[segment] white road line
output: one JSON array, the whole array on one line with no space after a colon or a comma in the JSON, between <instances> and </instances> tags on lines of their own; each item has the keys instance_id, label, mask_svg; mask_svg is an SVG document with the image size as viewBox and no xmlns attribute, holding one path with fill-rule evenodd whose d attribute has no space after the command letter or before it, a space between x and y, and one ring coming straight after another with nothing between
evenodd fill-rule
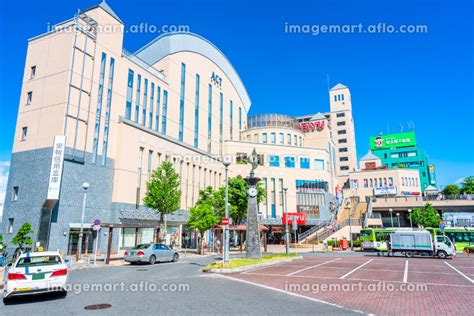
<instances>
[{"instance_id":1,"label":"white road line","mask_svg":"<svg viewBox=\"0 0 474 316\"><path fill-rule=\"evenodd\" d=\"M369 263L375 259L370 259L370 260L359 266L349 272L341 277L339 278L341 279L345 279L345 278L361 268Z\"/></svg>"},{"instance_id":2,"label":"white road line","mask_svg":"<svg viewBox=\"0 0 474 316\"><path fill-rule=\"evenodd\" d=\"M403 279L403 283L407 283L408 277L408 270L409 260L406 260L405 265L404 275Z\"/></svg>"},{"instance_id":3,"label":"white road line","mask_svg":"<svg viewBox=\"0 0 474 316\"><path fill-rule=\"evenodd\" d=\"M444 263L447 265L457 272L462 276L472 283L474 283L474 280L470 278L462 272L460 271L456 268L447 262Z\"/></svg>"},{"instance_id":4,"label":"white road line","mask_svg":"<svg viewBox=\"0 0 474 316\"><path fill-rule=\"evenodd\" d=\"M311 266L295 271L288 274L285 276L289 276L294 275L307 270L314 268L330 263L340 260L342 258L338 258L336 259L321 263Z\"/></svg>"},{"instance_id":5,"label":"white road line","mask_svg":"<svg viewBox=\"0 0 474 316\"><path fill-rule=\"evenodd\" d=\"M353 309L340 305L332 303L311 297L299 294L281 289L275 288L261 284L256 283L249 281L240 279L225 275L219 275L220 277L228 279L235 281L244 283L252 285L282 293L301 298L320 303L339 308L343 309L347 311L351 311L356 313L365 314L367 315L367 313L362 311Z\"/></svg>"}]
</instances>

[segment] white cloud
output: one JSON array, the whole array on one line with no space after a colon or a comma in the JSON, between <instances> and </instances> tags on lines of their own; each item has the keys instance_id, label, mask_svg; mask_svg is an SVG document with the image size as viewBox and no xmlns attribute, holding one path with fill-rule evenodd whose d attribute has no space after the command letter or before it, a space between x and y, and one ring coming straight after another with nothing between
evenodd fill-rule
<instances>
[{"instance_id":1,"label":"white cloud","mask_svg":"<svg viewBox=\"0 0 474 316\"><path fill-rule=\"evenodd\" d=\"M461 185L464 179L465 178L461 178L457 180L456 179L455 184L460 185Z\"/></svg>"},{"instance_id":2,"label":"white cloud","mask_svg":"<svg viewBox=\"0 0 474 316\"><path fill-rule=\"evenodd\" d=\"M10 163L9 161L0 161L0 221L3 214L3 209L6 190L8 178Z\"/></svg>"}]
</instances>

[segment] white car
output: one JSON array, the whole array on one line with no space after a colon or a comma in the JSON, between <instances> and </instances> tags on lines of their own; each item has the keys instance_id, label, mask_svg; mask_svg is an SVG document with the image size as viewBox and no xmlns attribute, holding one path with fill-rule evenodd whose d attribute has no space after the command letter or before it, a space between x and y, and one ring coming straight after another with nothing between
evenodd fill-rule
<instances>
[{"instance_id":1,"label":"white car","mask_svg":"<svg viewBox=\"0 0 474 316\"><path fill-rule=\"evenodd\" d=\"M58 252L54 251L48 251L46 252L31 252L23 253L12 263L8 265L5 270L3 295L4 301L14 296L36 294L50 292L61 292L66 294L65 288L68 277L68 273L67 266Z\"/></svg>"}]
</instances>

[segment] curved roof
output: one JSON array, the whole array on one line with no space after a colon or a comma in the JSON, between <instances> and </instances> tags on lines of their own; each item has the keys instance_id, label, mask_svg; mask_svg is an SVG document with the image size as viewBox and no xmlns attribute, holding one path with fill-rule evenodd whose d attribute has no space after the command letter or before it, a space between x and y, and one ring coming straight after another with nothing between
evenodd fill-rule
<instances>
[{"instance_id":1,"label":"curved roof","mask_svg":"<svg viewBox=\"0 0 474 316\"><path fill-rule=\"evenodd\" d=\"M227 58L217 47L207 40L199 35L187 32L178 32L174 33L167 33L158 37L134 53L138 57L147 63L152 65L167 56L179 52L193 52L201 55L212 61L227 75L240 97L247 112L250 109L251 101L246 89L235 69Z\"/></svg>"}]
</instances>

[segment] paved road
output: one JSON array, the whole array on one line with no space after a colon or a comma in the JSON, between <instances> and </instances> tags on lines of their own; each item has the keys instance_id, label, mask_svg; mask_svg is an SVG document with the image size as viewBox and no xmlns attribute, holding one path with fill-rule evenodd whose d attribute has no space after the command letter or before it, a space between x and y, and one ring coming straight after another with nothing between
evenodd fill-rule
<instances>
[{"instance_id":1,"label":"paved road","mask_svg":"<svg viewBox=\"0 0 474 316\"><path fill-rule=\"evenodd\" d=\"M70 275L71 289L66 297L51 295L11 301L8 305L0 307L0 315L31 315L100 313L120 315L127 314L178 314L191 313L200 315L207 314L250 314L255 315L304 314L313 315L317 313L336 315L347 315L356 313L340 307L304 298L211 274L201 273L201 267L211 262L213 258L203 258L171 263L164 263L153 265L121 266L71 271ZM110 308L99 311L86 311L84 307L93 304L112 304ZM86 286L102 286L102 291L87 291ZM148 286L148 291L142 288ZM166 285L170 290L166 291Z\"/></svg>"}]
</instances>

